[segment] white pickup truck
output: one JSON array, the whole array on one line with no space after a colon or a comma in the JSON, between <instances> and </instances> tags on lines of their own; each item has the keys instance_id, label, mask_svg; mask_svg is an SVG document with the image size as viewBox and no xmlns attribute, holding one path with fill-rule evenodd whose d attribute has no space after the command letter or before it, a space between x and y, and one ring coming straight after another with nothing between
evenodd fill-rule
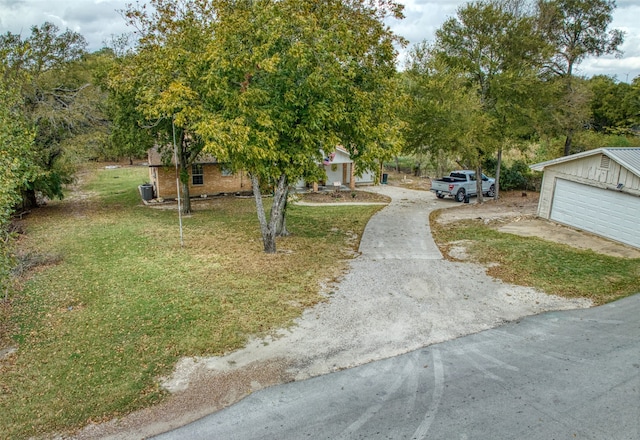
<instances>
[{"instance_id":1,"label":"white pickup truck","mask_svg":"<svg viewBox=\"0 0 640 440\"><path fill-rule=\"evenodd\" d=\"M471 170L459 170L453 171L447 176L440 179L433 179L431 183L431 191L435 192L437 198L443 198L447 196L455 197L458 202L463 202L467 196L475 196L477 191L476 182L475 171ZM486 176L482 173L482 193L488 197L494 197L495 193L495 179Z\"/></svg>"}]
</instances>

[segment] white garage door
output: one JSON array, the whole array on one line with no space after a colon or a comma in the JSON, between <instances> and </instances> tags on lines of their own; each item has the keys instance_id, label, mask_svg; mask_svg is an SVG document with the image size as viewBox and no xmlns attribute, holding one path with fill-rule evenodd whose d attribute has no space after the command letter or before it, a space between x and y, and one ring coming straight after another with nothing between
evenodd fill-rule
<instances>
[{"instance_id":1,"label":"white garage door","mask_svg":"<svg viewBox=\"0 0 640 440\"><path fill-rule=\"evenodd\" d=\"M640 197L633 196L615 191L602 189L566 180L557 179L550 219L565 224L640 248Z\"/></svg>"}]
</instances>

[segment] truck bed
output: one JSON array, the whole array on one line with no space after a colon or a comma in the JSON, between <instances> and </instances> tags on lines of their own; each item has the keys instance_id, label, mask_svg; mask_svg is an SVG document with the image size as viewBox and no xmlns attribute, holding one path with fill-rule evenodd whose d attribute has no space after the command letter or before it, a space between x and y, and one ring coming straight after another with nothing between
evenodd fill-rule
<instances>
[{"instance_id":1,"label":"truck bed","mask_svg":"<svg viewBox=\"0 0 640 440\"><path fill-rule=\"evenodd\" d=\"M432 181L439 182L444 182L448 183L455 182L464 182L467 180L463 178L460 178L447 176L440 179L435 179Z\"/></svg>"}]
</instances>

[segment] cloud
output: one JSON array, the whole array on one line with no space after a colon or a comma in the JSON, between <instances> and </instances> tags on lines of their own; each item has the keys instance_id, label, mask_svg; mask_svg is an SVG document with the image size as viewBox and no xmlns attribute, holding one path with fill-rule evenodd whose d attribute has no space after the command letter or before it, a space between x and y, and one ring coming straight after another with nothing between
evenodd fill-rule
<instances>
[{"instance_id":1,"label":"cloud","mask_svg":"<svg viewBox=\"0 0 640 440\"><path fill-rule=\"evenodd\" d=\"M104 42L110 40L111 36L131 31L127 28L125 20L118 11L124 9L127 2L126 0L78 0L71 2L64 0L0 0L0 26L3 33L7 31L20 34L25 37L30 34L31 26L39 26L48 21L57 26L62 30L69 29L80 34L87 40L90 50L97 50L101 48Z\"/></svg>"},{"instance_id":2,"label":"cloud","mask_svg":"<svg viewBox=\"0 0 640 440\"><path fill-rule=\"evenodd\" d=\"M51 21L63 30L68 28L83 35L87 41L91 51L100 49L105 41L111 40L111 36L133 31L117 11L126 8L126 3L136 3L132 0L34 0L0 0L0 29L3 34L8 31L26 36L30 33L30 28ZM625 53L623 58L606 57L585 60L580 67L581 74L588 76L595 74L617 74L621 80L631 71L630 78L637 76L640 72L637 66L637 61L640 56L640 33L638 19L640 15L640 6L637 0L617 0L617 8L613 14L613 26L626 32L625 42L622 48ZM395 32L408 40L411 46L424 40L433 41L435 32L447 18L455 17L459 7L465 4L466 0L399 0L405 7L405 19L400 21L390 19L386 22ZM407 50L402 50L401 57L405 56Z\"/></svg>"},{"instance_id":3,"label":"cloud","mask_svg":"<svg viewBox=\"0 0 640 440\"><path fill-rule=\"evenodd\" d=\"M411 45L425 41L433 41L436 31L446 19L455 16L458 6L466 2L459 0L437 1L411 1L403 2L405 5L405 19L400 21L392 19L389 23L397 34L402 36L408 40Z\"/></svg>"},{"instance_id":4,"label":"cloud","mask_svg":"<svg viewBox=\"0 0 640 440\"><path fill-rule=\"evenodd\" d=\"M69 27L75 31L81 33L88 41L91 49L95 50L101 47L105 41L108 41L112 35L118 35L128 31L124 18L120 15L118 11L124 9L124 5L122 1L100 1L98 2L78 2L72 6L67 6L64 10L62 19L69 23Z\"/></svg>"}]
</instances>

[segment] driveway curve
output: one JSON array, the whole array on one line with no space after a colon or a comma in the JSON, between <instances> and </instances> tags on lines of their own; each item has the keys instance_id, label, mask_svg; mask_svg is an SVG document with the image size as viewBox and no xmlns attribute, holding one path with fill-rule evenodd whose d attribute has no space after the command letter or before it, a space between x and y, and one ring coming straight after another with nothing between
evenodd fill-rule
<instances>
[{"instance_id":1,"label":"driveway curve","mask_svg":"<svg viewBox=\"0 0 640 440\"><path fill-rule=\"evenodd\" d=\"M440 200L436 198L429 192L410 190L389 186L370 187L370 191L384 194L392 197L392 202L368 222L361 240L360 249L361 259L372 260L441 260L442 256L431 235L429 224L429 213L435 209L451 206L452 200Z\"/></svg>"},{"instance_id":2,"label":"driveway curve","mask_svg":"<svg viewBox=\"0 0 640 440\"><path fill-rule=\"evenodd\" d=\"M164 404L100 426L88 427L80 438L92 438L99 428L112 432L112 437L104 435L100 438L141 438L175 428L235 402L253 391L281 382L304 379L399 355L433 344L496 327L506 322L547 311L589 307L591 303L585 300L570 300L545 294L534 289L506 284L487 276L484 267L475 264L444 260L431 236L428 222L429 214L434 209L460 206L451 200L439 200L432 193L389 186L376 186L368 190L391 196L392 202L371 218L361 239L360 255L351 261L349 270L326 301L305 312L290 329L281 330L276 336L251 341L245 348L222 357L186 358L180 361L171 377L164 381L163 386L173 393L173 397Z\"/></svg>"}]
</instances>

